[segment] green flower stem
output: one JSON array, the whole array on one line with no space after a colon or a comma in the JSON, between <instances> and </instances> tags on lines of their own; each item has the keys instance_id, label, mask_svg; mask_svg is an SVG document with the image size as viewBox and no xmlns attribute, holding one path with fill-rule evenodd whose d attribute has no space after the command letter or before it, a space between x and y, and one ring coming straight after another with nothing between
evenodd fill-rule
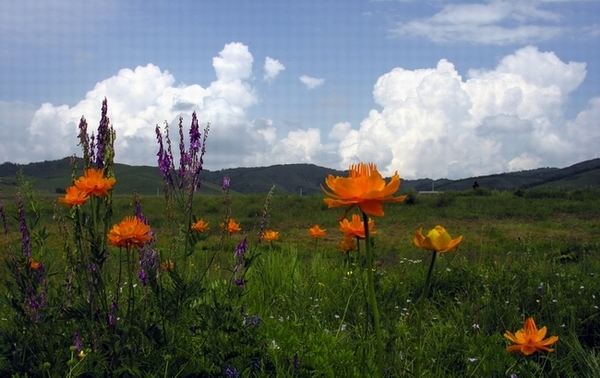
<instances>
[{"instance_id":1,"label":"green flower stem","mask_svg":"<svg viewBox=\"0 0 600 378\"><path fill-rule=\"evenodd\" d=\"M384 362L383 357L384 347L382 337L380 322L380 316L375 295L373 263L372 258L372 254L369 236L369 219L367 214L362 212L365 234L367 277L367 284L369 304L372 308L375 332L377 344L377 351L376 355L378 371L378 376L383 377L384 369Z\"/></svg>"},{"instance_id":2,"label":"green flower stem","mask_svg":"<svg viewBox=\"0 0 600 378\"><path fill-rule=\"evenodd\" d=\"M133 278L133 272L134 266L131 258L132 250L132 245L128 245L126 252L126 259L128 279L128 294L127 315L128 321L131 326L132 322L132 318L135 305L135 296Z\"/></svg>"},{"instance_id":3,"label":"green flower stem","mask_svg":"<svg viewBox=\"0 0 600 378\"><path fill-rule=\"evenodd\" d=\"M415 370L415 377L420 377L421 375L422 356L423 344L422 319L424 311L424 307L425 299L428 297L430 288L431 281L431 277L437 253L436 251L433 251L430 263L423 290L417 304L417 324L418 346L416 363Z\"/></svg>"}]
</instances>

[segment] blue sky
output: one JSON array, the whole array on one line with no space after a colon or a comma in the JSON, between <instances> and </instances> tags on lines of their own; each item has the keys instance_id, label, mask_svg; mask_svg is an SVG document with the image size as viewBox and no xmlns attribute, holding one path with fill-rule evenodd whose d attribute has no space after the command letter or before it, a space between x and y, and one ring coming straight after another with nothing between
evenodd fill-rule
<instances>
[{"instance_id":1,"label":"blue sky","mask_svg":"<svg viewBox=\"0 0 600 378\"><path fill-rule=\"evenodd\" d=\"M356 161L372 161L387 175L397 170L404 178L456 178L548 166L564 166L599 156L600 132L599 1L523 0L455 1L434 0L230 1L90 0L85 2L25 0L0 4L0 161L27 163L78 154L76 126L82 114L95 129L102 99L107 96L111 122L117 131L116 161L136 165L156 165L155 125L167 122L174 128L180 115L187 127L192 110L197 112L202 123L212 123L204 166L208 169L307 162L343 170Z\"/></svg>"}]
</instances>

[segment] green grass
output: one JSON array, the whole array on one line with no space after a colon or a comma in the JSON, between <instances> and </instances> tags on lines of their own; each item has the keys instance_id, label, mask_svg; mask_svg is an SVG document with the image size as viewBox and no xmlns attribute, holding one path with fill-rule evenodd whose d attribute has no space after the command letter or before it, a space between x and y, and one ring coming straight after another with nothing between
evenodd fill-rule
<instances>
[{"instance_id":1,"label":"green grass","mask_svg":"<svg viewBox=\"0 0 600 378\"><path fill-rule=\"evenodd\" d=\"M441 223L453 236L464 235L458 251L439 255L434 268L431 293L425 304L423 322L423 377L544 377L600 377L600 219L600 190L528 190L517 193L489 191L447 192L438 196L414 197L414 204L387 204L384 217L375 219L374 252L377 267L375 281L385 345L386 375L410 378L415 368L418 338L415 304L422 291L431 254L415 247L411 237L421 226L425 231ZM280 240L270 243L256 244L264 209L265 195L231 196L231 216L241 223L242 233L223 239L219 225L224 219L225 205L223 196L196 196L193 213L211 224L207 239L199 242L182 272L208 272L199 290L180 308L181 314L170 327L174 336L169 348L153 344L148 333L121 335L123 341L140 338L145 346L136 360L130 361L129 374L136 376L163 376L193 376L194 372L204 371L207 376L222 376L227 364L233 364L242 376L368 376L376 374L374 334L365 296L366 277L361 256L342 254L336 247L342 236L337 219L344 209L327 209L321 196L273 195L266 218L269 228L280 232ZM58 304L65 283L64 240L56 220L69 212L64 207L53 208L53 195L42 198L39 211L49 233L42 258L47 264L50 284L49 303ZM157 245L162 257L177 256L180 231L178 211L166 212L163 198L148 194L141 197L142 209L157 236ZM529 315L534 317L539 327L548 326L548 335L560 336L554 353L526 356L506 353L505 330L517 331ZM253 258L246 275L247 287L242 296L232 295L231 272L235 263L232 252L245 235ZM53 356L50 376L66 376L72 334L54 333L44 357ZM18 215L13 198L2 196L2 202L8 216L10 235L2 241L2 256L8 261L20 251ZM100 371L106 362L102 350L93 349L79 366L82 375ZM131 198L117 195L113 205L113 224L132 212ZM15 374L11 354L16 350L7 343L0 357L0 371ZM0 329L8 332L15 317L13 308L7 302L0 306L4 319ZM309 238L307 230L317 223L329 233L317 243ZM244 315L261 317L259 327L240 327ZM260 358L262 368L253 371L249 358ZM60 324L59 310L53 319L51 324ZM146 309L152 311L157 304L148 301ZM1 286L0 291L6 297L9 286ZM139 284L135 289L138 299L143 291ZM90 348L92 336L85 335Z\"/></svg>"}]
</instances>

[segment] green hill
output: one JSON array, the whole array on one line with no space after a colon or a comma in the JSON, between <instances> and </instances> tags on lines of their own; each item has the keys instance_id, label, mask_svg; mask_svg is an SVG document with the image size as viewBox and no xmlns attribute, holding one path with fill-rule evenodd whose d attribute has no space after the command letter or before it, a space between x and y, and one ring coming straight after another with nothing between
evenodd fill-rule
<instances>
[{"instance_id":1,"label":"green hill","mask_svg":"<svg viewBox=\"0 0 600 378\"><path fill-rule=\"evenodd\" d=\"M466 178L457 180L441 179L435 181L430 179L402 180L402 190L430 191L467 190L471 189L476 181L481 188L500 190L509 190L533 188L559 188L563 189L600 188L600 157L563 168L545 168ZM221 181L226 174L231 178L231 192L242 194L257 193L266 193L275 184L275 193L293 193L303 195L319 193L326 177L330 174L344 176L347 172L317 166L312 164L289 164L264 167L223 169L218 171L201 171L202 186L200 192L206 195L221 194ZM70 157L58 160L32 163L21 165L9 162L0 164L0 177L3 187L9 190L16 185L16 174L20 169L26 179L31 180L33 187L42 193L52 194L59 192L71 184L71 170ZM133 166L117 163L114 168L117 179L115 194L120 195L130 194L134 189L143 195L161 195L163 182L157 167L147 166Z\"/></svg>"}]
</instances>

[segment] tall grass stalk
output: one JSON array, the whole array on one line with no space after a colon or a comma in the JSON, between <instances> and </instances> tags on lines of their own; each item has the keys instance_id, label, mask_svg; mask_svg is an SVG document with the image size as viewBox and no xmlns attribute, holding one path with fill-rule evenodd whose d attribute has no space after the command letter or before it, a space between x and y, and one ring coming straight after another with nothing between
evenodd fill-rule
<instances>
[{"instance_id":1,"label":"tall grass stalk","mask_svg":"<svg viewBox=\"0 0 600 378\"><path fill-rule=\"evenodd\" d=\"M415 366L415 377L422 377L423 351L424 347L423 334L423 319L425 306L425 302L429 294L431 282L431 277L437 254L437 251L432 251L431 259L425 281L422 293L421 294L416 305L417 313L417 356Z\"/></svg>"},{"instance_id":2,"label":"tall grass stalk","mask_svg":"<svg viewBox=\"0 0 600 378\"><path fill-rule=\"evenodd\" d=\"M367 280L368 299L373 315L374 328L376 337L376 358L379 377L383 377L384 373L384 346L382 336L380 321L380 316L375 291L374 277L373 260L369 231L369 218L366 213L362 212L364 226L366 258Z\"/></svg>"}]
</instances>

